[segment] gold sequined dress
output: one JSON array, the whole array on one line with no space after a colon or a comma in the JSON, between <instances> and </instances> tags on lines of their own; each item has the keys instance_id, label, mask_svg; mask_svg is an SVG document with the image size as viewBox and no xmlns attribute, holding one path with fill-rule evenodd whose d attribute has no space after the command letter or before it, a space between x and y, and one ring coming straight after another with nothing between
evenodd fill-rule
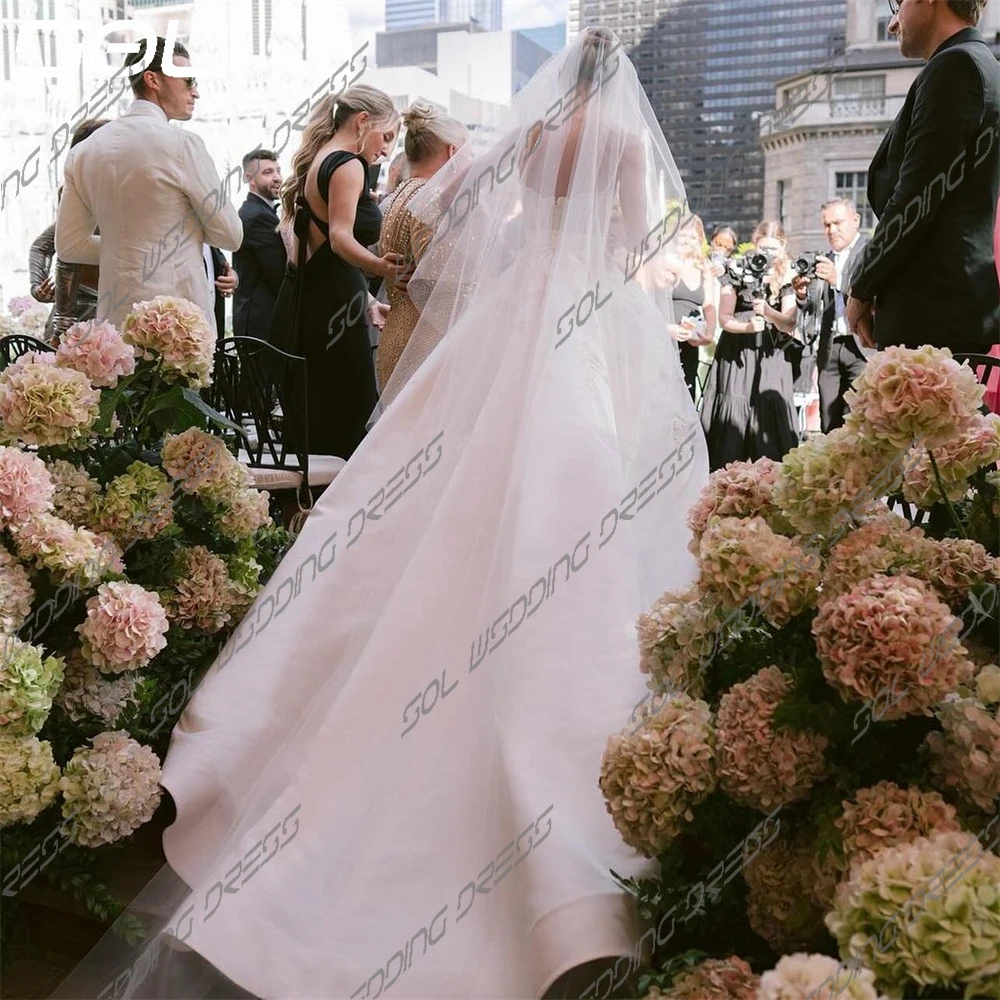
<instances>
[{"instance_id":1,"label":"gold sequined dress","mask_svg":"<svg viewBox=\"0 0 1000 1000\"><path fill-rule=\"evenodd\" d=\"M380 253L396 252L408 259L418 260L428 241L426 232L421 240L419 223L411 214L408 207L410 201L426 182L426 178L412 178L402 182L383 220L380 239ZM385 387L412 333L420 314L408 295L389 285L387 291L390 313L380 337L376 357L376 371L380 388Z\"/></svg>"}]
</instances>

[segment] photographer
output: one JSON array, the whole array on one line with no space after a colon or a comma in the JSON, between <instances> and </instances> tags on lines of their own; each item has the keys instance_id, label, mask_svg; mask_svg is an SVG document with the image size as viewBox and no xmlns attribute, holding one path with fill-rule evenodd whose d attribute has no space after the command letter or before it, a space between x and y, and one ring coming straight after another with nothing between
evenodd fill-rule
<instances>
[{"instance_id":1,"label":"photographer","mask_svg":"<svg viewBox=\"0 0 1000 1000\"><path fill-rule=\"evenodd\" d=\"M871 353L849 329L846 320L846 298L844 293L853 272L862 259L869 238L859 233L860 217L854 205L849 200L837 198L827 202L821 207L821 221L832 252L823 256L807 254L800 258L799 274L793 279L798 307L803 317L807 343L818 339L818 386L820 398L821 428L824 434L843 425L846 408L843 398L845 392L863 369ZM802 273L807 263L812 265Z\"/></svg>"},{"instance_id":2,"label":"photographer","mask_svg":"<svg viewBox=\"0 0 1000 1000\"><path fill-rule=\"evenodd\" d=\"M738 244L737 234L732 227L725 226L718 229L713 233L709 250L709 259L713 266L713 270L716 277L721 277L725 270L725 263L733 254Z\"/></svg>"},{"instance_id":3,"label":"photographer","mask_svg":"<svg viewBox=\"0 0 1000 1000\"><path fill-rule=\"evenodd\" d=\"M684 378L693 400L696 399L699 362L699 347L713 343L717 321L717 279L705 251L706 242L702 220L697 216L692 216L677 235L677 257L665 256L653 265L654 298L662 308L664 293L670 293L673 305L673 314L679 321L667 325L667 331L678 343Z\"/></svg>"},{"instance_id":4,"label":"photographer","mask_svg":"<svg viewBox=\"0 0 1000 1000\"><path fill-rule=\"evenodd\" d=\"M705 390L702 417L713 472L733 461L768 457L778 462L799 443L793 397L793 365L789 354L800 344L790 336L796 325L798 313L783 229L778 222L762 222L753 233L754 250L729 260L722 284L719 319L722 330Z\"/></svg>"}]
</instances>

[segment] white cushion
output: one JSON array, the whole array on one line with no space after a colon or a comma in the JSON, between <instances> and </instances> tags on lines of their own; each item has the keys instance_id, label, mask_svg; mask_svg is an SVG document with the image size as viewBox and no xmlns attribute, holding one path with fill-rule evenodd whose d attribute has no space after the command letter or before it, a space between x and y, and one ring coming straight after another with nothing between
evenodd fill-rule
<instances>
[{"instance_id":1,"label":"white cushion","mask_svg":"<svg viewBox=\"0 0 1000 1000\"><path fill-rule=\"evenodd\" d=\"M251 473L255 487L268 490L295 489L302 483L302 473L293 469L284 469L269 467L251 466L249 455L242 449L239 454L239 460ZM309 455L309 486L328 486L346 464L346 460L338 456L318 455ZM265 463L268 456L264 456Z\"/></svg>"}]
</instances>

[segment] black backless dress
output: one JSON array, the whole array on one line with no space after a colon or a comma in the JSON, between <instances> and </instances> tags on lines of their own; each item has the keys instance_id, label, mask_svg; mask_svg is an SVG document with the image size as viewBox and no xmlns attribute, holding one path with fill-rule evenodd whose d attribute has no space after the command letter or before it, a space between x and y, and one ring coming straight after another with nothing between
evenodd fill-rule
<instances>
[{"instance_id":1,"label":"black backless dress","mask_svg":"<svg viewBox=\"0 0 1000 1000\"><path fill-rule=\"evenodd\" d=\"M309 220L327 237L328 223L313 212L302 195L297 200L295 230L299 243L299 265L289 263L277 300L271 331L271 343L290 353L307 357L308 410L306 415L309 451L314 454L334 455L349 459L366 434L366 425L378 398L367 320L368 281L363 271L334 253L327 238L302 266ZM363 247L378 242L382 216L366 184L358 200L353 235ZM321 197L327 202L330 180L337 168L356 158L367 168L367 163L360 155L346 151L333 151L321 162L316 179ZM295 431L300 421L286 414L287 441L293 449L302 445Z\"/></svg>"}]
</instances>

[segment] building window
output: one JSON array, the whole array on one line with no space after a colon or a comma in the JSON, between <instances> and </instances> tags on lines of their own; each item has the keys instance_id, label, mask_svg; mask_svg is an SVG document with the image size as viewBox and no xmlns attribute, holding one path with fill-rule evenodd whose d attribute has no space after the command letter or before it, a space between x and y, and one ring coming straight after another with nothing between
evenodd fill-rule
<instances>
[{"instance_id":1,"label":"building window","mask_svg":"<svg viewBox=\"0 0 1000 1000\"><path fill-rule=\"evenodd\" d=\"M788 233L790 226L790 198L791 180L777 180L777 203L778 219L783 229Z\"/></svg>"},{"instance_id":2,"label":"building window","mask_svg":"<svg viewBox=\"0 0 1000 1000\"><path fill-rule=\"evenodd\" d=\"M885 114L885 75L870 75L839 78L834 81L831 103L831 113L833 117L849 118L871 116L880 116Z\"/></svg>"},{"instance_id":3,"label":"building window","mask_svg":"<svg viewBox=\"0 0 1000 1000\"><path fill-rule=\"evenodd\" d=\"M861 217L861 230L868 232L873 231L875 224L874 215L868 202L867 197L868 173L863 171L835 171L834 197L847 199L854 203Z\"/></svg>"},{"instance_id":4,"label":"building window","mask_svg":"<svg viewBox=\"0 0 1000 1000\"><path fill-rule=\"evenodd\" d=\"M876 0L875 7L876 29L876 40L880 42L892 41L893 40L888 33L888 25L892 18L888 0Z\"/></svg>"}]
</instances>

